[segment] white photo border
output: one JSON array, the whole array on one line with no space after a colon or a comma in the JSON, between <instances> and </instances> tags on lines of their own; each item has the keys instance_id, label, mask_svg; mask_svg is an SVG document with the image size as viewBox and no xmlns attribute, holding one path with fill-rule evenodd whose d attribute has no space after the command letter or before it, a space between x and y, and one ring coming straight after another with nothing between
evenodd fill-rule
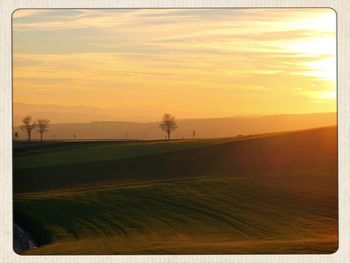
<instances>
[{"instance_id":1,"label":"white photo border","mask_svg":"<svg viewBox=\"0 0 350 263\"><path fill-rule=\"evenodd\" d=\"M211 0L96 0L1 0L0 5L0 142L0 262L12 263L23 262L53 263L58 262L90 263L97 262L128 262L161 263L165 262L198 263L215 262L219 263L236 262L253 263L257 262L280 263L337 263L350 262L350 14L350 0L344 0ZM13 250L12 229L12 112L12 14L16 9L34 8L151 8L288 8L332 8L337 14L337 101L338 123L338 157L339 233L339 249L333 254L257 255L142 255L132 256L128 255L96 256L24 256L16 254Z\"/></svg>"}]
</instances>

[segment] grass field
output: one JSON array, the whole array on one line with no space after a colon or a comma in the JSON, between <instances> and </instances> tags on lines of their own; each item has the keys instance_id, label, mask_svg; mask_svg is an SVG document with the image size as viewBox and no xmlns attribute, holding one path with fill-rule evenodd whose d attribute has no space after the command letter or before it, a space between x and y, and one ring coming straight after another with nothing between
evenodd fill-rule
<instances>
[{"instance_id":1,"label":"grass field","mask_svg":"<svg viewBox=\"0 0 350 263\"><path fill-rule=\"evenodd\" d=\"M114 142L64 143L14 150L14 219L32 234L41 247L36 249L17 252L25 254L142 254L279 253L331 253L337 250L337 131L334 126L312 130L257 136L221 139L162 142Z\"/></svg>"}]
</instances>

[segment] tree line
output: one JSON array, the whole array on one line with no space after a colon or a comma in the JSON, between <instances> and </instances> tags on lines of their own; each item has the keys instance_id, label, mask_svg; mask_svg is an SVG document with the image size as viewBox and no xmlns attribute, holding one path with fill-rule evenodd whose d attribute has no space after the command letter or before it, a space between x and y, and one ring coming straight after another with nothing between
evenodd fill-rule
<instances>
[{"instance_id":1,"label":"tree line","mask_svg":"<svg viewBox=\"0 0 350 263\"><path fill-rule=\"evenodd\" d=\"M32 133L36 131L40 134L40 142L44 141L43 140L44 133L48 131L50 121L47 119L37 119L35 122L32 117L33 116L26 116L22 119L22 123L23 123L20 127L20 129L26 133L28 140L28 142L31 142L32 134ZM175 118L175 116L169 113L165 113L163 116L161 121L159 125L159 128L165 132L168 140L172 139L171 138L171 133L177 129L178 127ZM193 131L193 136L195 136L195 131ZM76 138L76 136L74 133L74 138Z\"/></svg>"},{"instance_id":2,"label":"tree line","mask_svg":"<svg viewBox=\"0 0 350 263\"><path fill-rule=\"evenodd\" d=\"M31 142L32 133L35 131L39 133L40 135L40 140L42 143L44 133L48 131L49 125L49 120L45 119L38 119L35 121L33 121L31 116L27 116L22 119L22 123L24 123L20 126L21 130L22 130L27 134L28 142Z\"/></svg>"}]
</instances>

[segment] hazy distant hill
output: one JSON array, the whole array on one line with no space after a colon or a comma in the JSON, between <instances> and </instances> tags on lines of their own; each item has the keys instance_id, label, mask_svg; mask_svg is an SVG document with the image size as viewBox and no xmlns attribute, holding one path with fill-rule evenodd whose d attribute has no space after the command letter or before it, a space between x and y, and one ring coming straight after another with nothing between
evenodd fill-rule
<instances>
[{"instance_id":1,"label":"hazy distant hill","mask_svg":"<svg viewBox=\"0 0 350 263\"><path fill-rule=\"evenodd\" d=\"M13 121L14 125L16 126L20 124L23 117L29 115L35 118L43 118L50 119L54 123L63 123L86 122L90 122L96 120L101 120L114 121L118 119L111 114L107 110L96 107L80 106L72 106L50 105L38 105L22 103L14 103L13 110L14 108Z\"/></svg>"},{"instance_id":2,"label":"hazy distant hill","mask_svg":"<svg viewBox=\"0 0 350 263\"><path fill-rule=\"evenodd\" d=\"M165 111L163 109L153 108L150 107L146 109L137 105L130 107L123 107L117 106L114 108L104 108L82 105L68 106L49 104L44 104L40 105L24 103L13 103L13 120L14 126L20 125L24 116L31 115L34 119L39 118L49 119L53 123L87 123L97 121L118 121L143 122L158 121ZM181 113L177 112L176 114L180 115ZM156 119L153 118L157 115Z\"/></svg>"},{"instance_id":3,"label":"hazy distant hill","mask_svg":"<svg viewBox=\"0 0 350 263\"><path fill-rule=\"evenodd\" d=\"M193 130L196 130L196 138L225 137L273 132L306 129L334 125L336 124L336 113L316 113L314 114L278 115L258 117L235 117L223 118L201 119L190 119L178 120L178 129L173 133L173 138L192 138ZM45 134L46 139L60 138L71 139L75 133L78 139L163 139L165 135L158 127L159 123L154 122L144 123L113 121L100 121L102 122L81 123L51 124L49 132ZM17 127L13 130L19 133L19 138L24 138L25 134ZM37 133L32 138L38 138Z\"/></svg>"}]
</instances>

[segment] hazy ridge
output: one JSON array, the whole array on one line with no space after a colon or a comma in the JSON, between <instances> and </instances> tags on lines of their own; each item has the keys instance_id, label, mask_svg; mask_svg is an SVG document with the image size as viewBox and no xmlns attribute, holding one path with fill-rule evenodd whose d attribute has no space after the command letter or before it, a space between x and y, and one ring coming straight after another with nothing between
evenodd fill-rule
<instances>
[{"instance_id":1,"label":"hazy ridge","mask_svg":"<svg viewBox=\"0 0 350 263\"><path fill-rule=\"evenodd\" d=\"M173 138L192 138L194 129L196 133L196 138L231 137L231 136L255 134L306 129L336 125L337 121L336 113L314 113L312 114L300 114L276 115L257 117L234 117L222 118L200 119L179 119L177 122L178 128L172 135ZM78 139L164 139L164 133L159 128L159 122L149 122L141 123L137 122L115 121L98 121L87 123L79 122L81 123L51 123L49 130L45 135L45 139L72 139L75 133ZM25 139L25 134L18 126L14 128L14 132L18 132L20 139ZM33 135L34 140L38 138L38 134Z\"/></svg>"}]
</instances>

